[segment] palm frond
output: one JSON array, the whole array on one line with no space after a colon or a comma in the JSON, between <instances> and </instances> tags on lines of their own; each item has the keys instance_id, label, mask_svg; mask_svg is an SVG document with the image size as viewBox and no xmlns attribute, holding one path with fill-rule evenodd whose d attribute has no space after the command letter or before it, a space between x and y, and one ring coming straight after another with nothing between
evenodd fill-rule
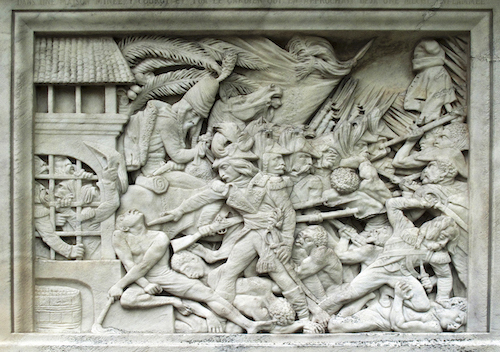
<instances>
[{"instance_id":1,"label":"palm frond","mask_svg":"<svg viewBox=\"0 0 500 352\"><path fill-rule=\"evenodd\" d=\"M219 94L223 100L239 95L244 95L252 93L260 87L258 85L244 76L233 72L233 73L220 84Z\"/></svg>"},{"instance_id":2,"label":"palm frond","mask_svg":"<svg viewBox=\"0 0 500 352\"><path fill-rule=\"evenodd\" d=\"M156 70L156 69L170 67L179 65L179 63L174 61L170 59L160 58L146 58L134 67L131 71L135 74L140 73L152 72Z\"/></svg>"},{"instance_id":3,"label":"palm frond","mask_svg":"<svg viewBox=\"0 0 500 352\"><path fill-rule=\"evenodd\" d=\"M177 39L155 36L149 36L145 37L141 37L125 40L121 48L123 54L130 66L135 66L141 62L144 58L159 58L168 59L180 65L192 65L206 68L212 71L216 71L220 70L219 66L215 60L211 57L195 42L181 39Z\"/></svg>"},{"instance_id":4,"label":"palm frond","mask_svg":"<svg viewBox=\"0 0 500 352\"><path fill-rule=\"evenodd\" d=\"M266 70L269 66L258 56L250 52L230 43L221 40L210 38L206 38L199 41L199 45L209 54L218 61L222 61L224 52L228 51L233 53L237 55L236 66L242 67L247 69L256 70Z\"/></svg>"},{"instance_id":5,"label":"palm frond","mask_svg":"<svg viewBox=\"0 0 500 352\"><path fill-rule=\"evenodd\" d=\"M149 100L167 96L178 95L183 94L187 91L202 78L209 74L209 72L205 70L201 70L194 68L189 69L185 69L158 75L144 86L142 91L134 101L130 104L130 112L132 113L144 106Z\"/></svg>"},{"instance_id":6,"label":"palm frond","mask_svg":"<svg viewBox=\"0 0 500 352\"><path fill-rule=\"evenodd\" d=\"M117 44L120 50L121 50L126 46L135 42L140 41L146 39L152 39L163 38L165 37L154 35L148 35L144 36L129 36L121 39Z\"/></svg>"},{"instance_id":7,"label":"palm frond","mask_svg":"<svg viewBox=\"0 0 500 352\"><path fill-rule=\"evenodd\" d=\"M408 133L413 125L415 120L418 118L418 114L404 109L404 100L403 96L397 96L390 108L385 113L382 118L387 124L390 129L399 136L402 136Z\"/></svg>"},{"instance_id":8,"label":"palm frond","mask_svg":"<svg viewBox=\"0 0 500 352\"><path fill-rule=\"evenodd\" d=\"M455 90L458 102L462 107L466 105L467 87L467 64L468 66L467 42L458 37L450 37L443 39L440 43L446 54L445 63L445 67L449 73L453 83Z\"/></svg>"}]
</instances>

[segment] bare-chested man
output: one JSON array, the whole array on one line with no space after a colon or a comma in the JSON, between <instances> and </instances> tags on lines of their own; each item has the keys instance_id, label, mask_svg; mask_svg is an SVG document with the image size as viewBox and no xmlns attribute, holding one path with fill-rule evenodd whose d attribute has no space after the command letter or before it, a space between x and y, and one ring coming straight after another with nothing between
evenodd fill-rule
<instances>
[{"instance_id":1,"label":"bare-chested man","mask_svg":"<svg viewBox=\"0 0 500 352\"><path fill-rule=\"evenodd\" d=\"M164 232L147 230L144 220L144 215L136 210L131 210L118 217L116 225L118 229L113 236L113 245L116 253L127 271L126 275L110 288L108 295L117 299L121 299L122 304L129 308L154 307L172 304L178 309L185 309L178 297L206 303L215 313L231 321L245 329L249 333L254 333L271 328L273 322L255 322L246 318L232 305L198 280L191 279L170 269L169 261L170 257L169 244L170 240ZM163 291L176 297L156 296ZM125 288L134 283L138 284L129 288L124 292Z\"/></svg>"}]
</instances>

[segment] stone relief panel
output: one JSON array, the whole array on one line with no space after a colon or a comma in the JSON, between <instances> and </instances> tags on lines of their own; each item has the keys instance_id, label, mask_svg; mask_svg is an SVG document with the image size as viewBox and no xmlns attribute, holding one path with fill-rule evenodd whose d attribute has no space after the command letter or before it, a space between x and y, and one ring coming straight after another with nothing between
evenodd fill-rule
<instances>
[{"instance_id":1,"label":"stone relief panel","mask_svg":"<svg viewBox=\"0 0 500 352\"><path fill-rule=\"evenodd\" d=\"M378 331L419 332L466 331L468 272L468 150L467 101L468 37L460 36L431 38L409 34L388 38L347 38L337 45L336 37L296 35L274 37L212 37L178 38L162 36L100 37L38 37L35 41L35 126L34 235L36 239L36 331L115 333L137 332L194 333L333 333ZM89 291L82 305L80 290Z\"/></svg>"}]
</instances>

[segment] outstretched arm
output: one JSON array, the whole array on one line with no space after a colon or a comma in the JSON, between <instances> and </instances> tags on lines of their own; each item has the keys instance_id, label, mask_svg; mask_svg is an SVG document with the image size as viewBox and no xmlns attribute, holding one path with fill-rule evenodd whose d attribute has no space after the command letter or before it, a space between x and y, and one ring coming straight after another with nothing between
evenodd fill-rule
<instances>
[{"instance_id":1,"label":"outstretched arm","mask_svg":"<svg viewBox=\"0 0 500 352\"><path fill-rule=\"evenodd\" d=\"M118 168L109 166L103 170L103 177L100 182L102 191L102 200L100 205L96 209L90 208L86 208L90 210L90 214L88 215L87 219L91 219L92 223L98 223L103 221L111 216L118 208L120 204L120 195L118 191L116 181L118 178Z\"/></svg>"},{"instance_id":2,"label":"outstretched arm","mask_svg":"<svg viewBox=\"0 0 500 352\"><path fill-rule=\"evenodd\" d=\"M410 135L407 140L404 144L398 151L395 156L393 160L392 165L397 168L406 168L421 167L425 166L428 162L417 160L418 154L419 153L409 154L417 142L422 136L422 132L417 129L414 134Z\"/></svg>"},{"instance_id":3,"label":"outstretched arm","mask_svg":"<svg viewBox=\"0 0 500 352\"><path fill-rule=\"evenodd\" d=\"M184 201L176 208L166 212L164 212L162 217L148 224L151 225L159 223L163 223L180 220L183 215L196 210L204 206L225 198L229 190L229 186L220 181L214 181L210 186L203 188L201 192L192 196Z\"/></svg>"},{"instance_id":4,"label":"outstretched arm","mask_svg":"<svg viewBox=\"0 0 500 352\"><path fill-rule=\"evenodd\" d=\"M198 316L206 319L207 323L208 332L213 333L220 333L224 332L222 325L218 317L210 310L206 308L199 303L191 300L182 299L182 303L194 314Z\"/></svg>"}]
</instances>

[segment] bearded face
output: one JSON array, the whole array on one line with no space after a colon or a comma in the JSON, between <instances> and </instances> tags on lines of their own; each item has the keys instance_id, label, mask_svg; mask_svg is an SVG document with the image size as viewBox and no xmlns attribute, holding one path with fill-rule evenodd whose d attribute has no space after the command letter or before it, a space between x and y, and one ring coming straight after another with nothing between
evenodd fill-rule
<instances>
[{"instance_id":1,"label":"bearded face","mask_svg":"<svg viewBox=\"0 0 500 352\"><path fill-rule=\"evenodd\" d=\"M285 164L283 158L281 154L273 153L265 153L263 156L263 162L265 166L264 168L267 173L275 175L283 175L285 171Z\"/></svg>"},{"instance_id":2,"label":"bearded face","mask_svg":"<svg viewBox=\"0 0 500 352\"><path fill-rule=\"evenodd\" d=\"M290 171L297 174L307 174L311 172L313 161L312 163L312 158L310 154L303 152L296 152L290 156Z\"/></svg>"},{"instance_id":3,"label":"bearded face","mask_svg":"<svg viewBox=\"0 0 500 352\"><path fill-rule=\"evenodd\" d=\"M54 160L55 167L54 168L55 174L60 175L71 175L75 173L75 167L69 159L64 157L55 157Z\"/></svg>"},{"instance_id":4,"label":"bearded face","mask_svg":"<svg viewBox=\"0 0 500 352\"><path fill-rule=\"evenodd\" d=\"M437 184L439 183L445 179L447 175L447 171L446 170L442 170L436 162L430 162L427 167L423 170L421 174L421 178L422 184Z\"/></svg>"}]
</instances>

